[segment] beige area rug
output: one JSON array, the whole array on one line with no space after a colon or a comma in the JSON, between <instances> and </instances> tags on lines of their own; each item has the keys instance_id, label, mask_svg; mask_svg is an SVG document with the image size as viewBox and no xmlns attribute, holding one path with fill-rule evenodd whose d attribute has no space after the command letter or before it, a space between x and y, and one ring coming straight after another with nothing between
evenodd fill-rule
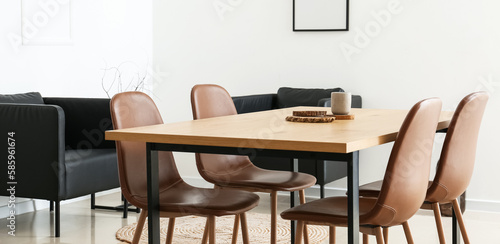
<instances>
[{"instance_id":1,"label":"beige area rug","mask_svg":"<svg viewBox=\"0 0 500 244\"><path fill-rule=\"evenodd\" d=\"M206 220L206 218L191 216L179 218L176 219L173 243L180 243L184 244L197 243L201 243ZM247 219L249 231L250 243L269 243L270 235L270 216L267 214L251 213L247 213ZM216 233L217 243L231 243L232 232L234 221L234 216L216 217ZM328 236L328 228L323 226L308 226L310 243L322 243ZM278 243L290 243L290 222L282 219L278 217L278 227L277 231L278 239ZM117 231L116 238L124 243L131 243L136 227L136 223L123 227ZM167 231L168 219L161 218L161 242L164 243ZM147 221L142 233L140 244L147 244ZM240 228L238 240L238 243L242 243L241 232Z\"/></svg>"}]
</instances>

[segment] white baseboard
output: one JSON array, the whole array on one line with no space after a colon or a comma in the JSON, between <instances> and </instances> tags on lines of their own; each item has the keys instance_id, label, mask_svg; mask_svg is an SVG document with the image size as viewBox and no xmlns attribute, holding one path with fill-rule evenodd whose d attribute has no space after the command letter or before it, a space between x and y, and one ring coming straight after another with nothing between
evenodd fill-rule
<instances>
[{"instance_id":1,"label":"white baseboard","mask_svg":"<svg viewBox=\"0 0 500 244\"><path fill-rule=\"evenodd\" d=\"M26 213L40 210L49 208L49 201L45 200L31 199L25 198L21 198L15 205L15 209L16 215L18 215ZM90 199L90 195L85 196L62 201L60 204L63 205L84 200ZM8 218L10 209L7 204L0 207L0 218ZM120 188L113 189L96 193L96 197L114 193L120 192ZM89 207L90 209L90 204Z\"/></svg>"},{"instance_id":2,"label":"white baseboard","mask_svg":"<svg viewBox=\"0 0 500 244\"><path fill-rule=\"evenodd\" d=\"M500 213L500 201L490 201L486 200L470 199L466 198L466 210L480 211L491 212L495 212Z\"/></svg>"},{"instance_id":3,"label":"white baseboard","mask_svg":"<svg viewBox=\"0 0 500 244\"><path fill-rule=\"evenodd\" d=\"M31 212L35 209L37 204L34 200L30 199L19 199L19 201L15 203L15 208L9 208L8 205L4 205L0 207L0 218L6 218L10 216L9 213L11 210L15 211L15 215L23 214L24 213ZM46 204L48 208L48 201Z\"/></svg>"}]
</instances>

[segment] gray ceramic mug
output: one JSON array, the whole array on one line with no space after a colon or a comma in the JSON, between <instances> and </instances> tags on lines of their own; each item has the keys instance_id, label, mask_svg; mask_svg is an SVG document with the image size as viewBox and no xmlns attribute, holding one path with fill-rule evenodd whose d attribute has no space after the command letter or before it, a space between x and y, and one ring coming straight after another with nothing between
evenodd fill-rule
<instances>
[{"instance_id":1,"label":"gray ceramic mug","mask_svg":"<svg viewBox=\"0 0 500 244\"><path fill-rule=\"evenodd\" d=\"M331 95L331 109L333 114L344 115L346 115L350 113L351 105L351 93L349 92L332 92Z\"/></svg>"}]
</instances>

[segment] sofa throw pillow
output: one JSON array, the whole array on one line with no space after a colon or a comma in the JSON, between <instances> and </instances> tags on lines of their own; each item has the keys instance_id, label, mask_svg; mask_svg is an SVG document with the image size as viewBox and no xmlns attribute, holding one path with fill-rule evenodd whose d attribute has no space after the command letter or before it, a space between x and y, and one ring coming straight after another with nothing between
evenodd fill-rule
<instances>
[{"instance_id":1,"label":"sofa throw pillow","mask_svg":"<svg viewBox=\"0 0 500 244\"><path fill-rule=\"evenodd\" d=\"M33 104L44 104L43 98L39 92L31 92L27 93L17 94L1 95L0 93L0 103L12 103Z\"/></svg>"},{"instance_id":2,"label":"sofa throw pillow","mask_svg":"<svg viewBox=\"0 0 500 244\"><path fill-rule=\"evenodd\" d=\"M283 87L279 89L277 95L278 104L279 108L283 108L297 106L317 106L320 99L327 98L331 98L331 92L344 92L343 88L324 89L312 88L297 88Z\"/></svg>"}]
</instances>

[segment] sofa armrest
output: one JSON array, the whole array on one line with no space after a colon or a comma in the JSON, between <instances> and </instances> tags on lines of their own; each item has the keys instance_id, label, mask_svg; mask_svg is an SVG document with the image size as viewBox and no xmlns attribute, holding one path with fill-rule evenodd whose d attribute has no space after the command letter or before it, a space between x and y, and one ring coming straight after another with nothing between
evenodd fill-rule
<instances>
[{"instance_id":1,"label":"sofa armrest","mask_svg":"<svg viewBox=\"0 0 500 244\"><path fill-rule=\"evenodd\" d=\"M252 95L233 97L232 98L237 111L239 114L244 113L255 112L269 110L277 108L277 94L260 94L258 95Z\"/></svg>"},{"instance_id":2,"label":"sofa armrest","mask_svg":"<svg viewBox=\"0 0 500 244\"><path fill-rule=\"evenodd\" d=\"M352 95L351 107L354 108L362 108L362 97L358 95Z\"/></svg>"},{"instance_id":3,"label":"sofa armrest","mask_svg":"<svg viewBox=\"0 0 500 244\"><path fill-rule=\"evenodd\" d=\"M45 104L51 104L59 106L64 110L66 118L66 145L67 149L98 149L115 148L115 143L112 141L106 141L104 137L104 132L107 130L112 130L112 125L110 111L110 99L104 98L61 98L49 97L44 99Z\"/></svg>"},{"instance_id":4,"label":"sofa armrest","mask_svg":"<svg viewBox=\"0 0 500 244\"><path fill-rule=\"evenodd\" d=\"M65 122L65 117L63 109L57 106L49 105L19 104L0 104L0 134L6 142L10 136L15 143L14 148L9 154L7 142L0 150L0 158L7 160L9 155L14 155L15 162L9 162L9 166L14 165L9 169L6 165L0 169L0 181L8 184L8 187L15 187L15 197L25 197L52 200L57 200L66 193L59 189L64 189L61 184L64 184L65 174L64 160L65 142L64 136ZM11 196L10 192L3 188L0 195L7 196ZM12 137L7 133L14 132ZM17 182L11 185L7 182Z\"/></svg>"},{"instance_id":5,"label":"sofa armrest","mask_svg":"<svg viewBox=\"0 0 500 244\"><path fill-rule=\"evenodd\" d=\"M357 95L352 95L351 98L351 108L362 108L362 100L361 96ZM318 105L320 107L330 107L331 105L331 98L324 98L319 100Z\"/></svg>"}]
</instances>

